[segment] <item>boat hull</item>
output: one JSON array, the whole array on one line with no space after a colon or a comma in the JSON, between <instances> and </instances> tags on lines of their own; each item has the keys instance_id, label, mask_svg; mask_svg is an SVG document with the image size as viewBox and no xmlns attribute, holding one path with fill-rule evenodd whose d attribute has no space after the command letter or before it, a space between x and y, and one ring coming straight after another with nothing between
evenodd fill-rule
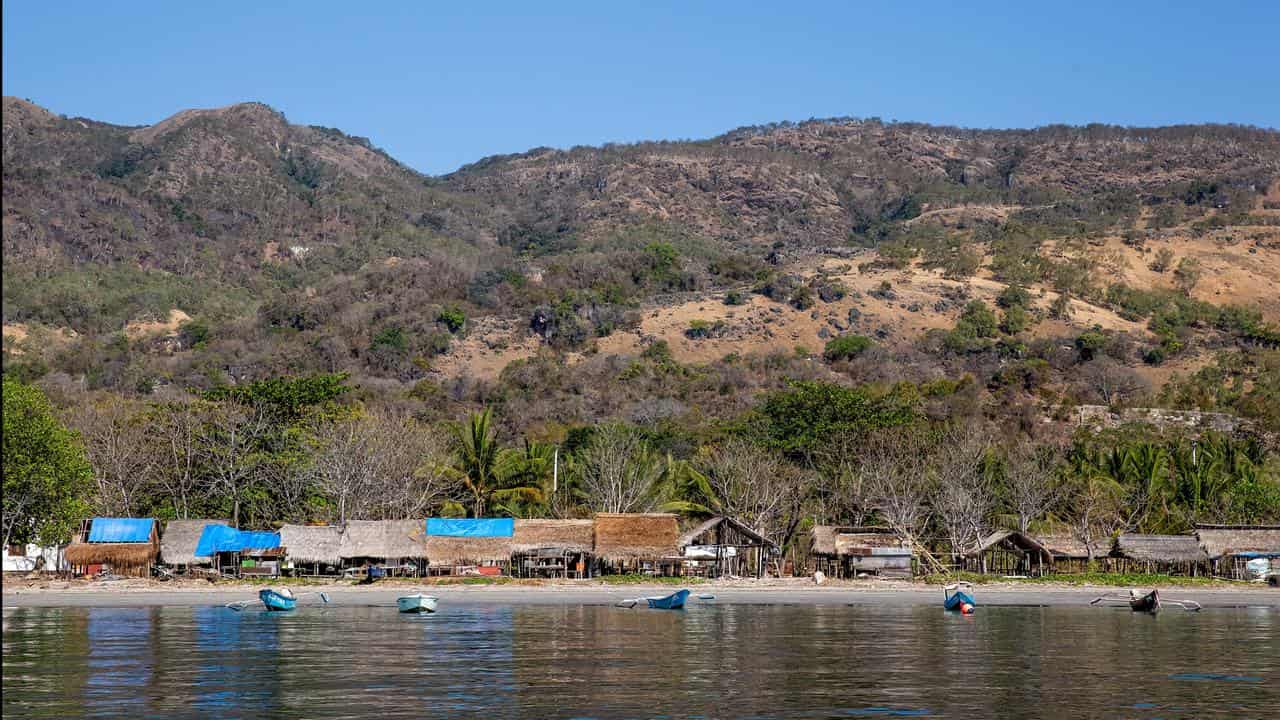
<instances>
[{"instance_id":1,"label":"boat hull","mask_svg":"<svg viewBox=\"0 0 1280 720\"><path fill-rule=\"evenodd\" d=\"M976 603L972 596L962 591L957 591L945 597L944 602L944 609L950 611L963 611L966 605L971 609L976 607Z\"/></svg>"},{"instance_id":2,"label":"boat hull","mask_svg":"<svg viewBox=\"0 0 1280 720\"><path fill-rule=\"evenodd\" d=\"M418 595L400 597L396 600L399 612L408 614L427 613L435 613L437 605L437 598L430 596Z\"/></svg>"},{"instance_id":3,"label":"boat hull","mask_svg":"<svg viewBox=\"0 0 1280 720\"><path fill-rule=\"evenodd\" d=\"M690 592L688 589L683 589L670 595L657 597L648 597L646 600L648 607L652 609L664 609L669 610L682 609Z\"/></svg>"},{"instance_id":4,"label":"boat hull","mask_svg":"<svg viewBox=\"0 0 1280 720\"><path fill-rule=\"evenodd\" d=\"M1130 600L1130 607L1135 612L1143 612L1154 613L1158 611L1160 607L1160 603L1158 590L1152 590L1151 592L1143 596L1136 598Z\"/></svg>"},{"instance_id":5,"label":"boat hull","mask_svg":"<svg viewBox=\"0 0 1280 720\"><path fill-rule=\"evenodd\" d=\"M259 592L260 599L268 611L287 611L294 610L296 606L296 598L288 597L270 589L264 589Z\"/></svg>"}]
</instances>

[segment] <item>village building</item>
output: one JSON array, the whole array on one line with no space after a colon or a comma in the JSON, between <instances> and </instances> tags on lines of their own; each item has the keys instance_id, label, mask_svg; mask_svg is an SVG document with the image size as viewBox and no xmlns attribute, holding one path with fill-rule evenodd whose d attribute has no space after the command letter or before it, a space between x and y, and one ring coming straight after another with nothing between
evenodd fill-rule
<instances>
[{"instance_id":1,"label":"village building","mask_svg":"<svg viewBox=\"0 0 1280 720\"><path fill-rule=\"evenodd\" d=\"M1121 534L1116 539L1111 555L1113 559L1110 565L1113 571L1124 573L1172 574L1193 576L1205 574L1208 568L1208 557L1194 535L1183 535Z\"/></svg>"},{"instance_id":2,"label":"village building","mask_svg":"<svg viewBox=\"0 0 1280 720\"><path fill-rule=\"evenodd\" d=\"M779 553L778 547L753 529L733 518L719 515L701 522L681 535L678 544L682 548L683 568L685 574L711 578L730 577L764 577L769 558Z\"/></svg>"},{"instance_id":3,"label":"village building","mask_svg":"<svg viewBox=\"0 0 1280 720\"><path fill-rule=\"evenodd\" d=\"M810 536L810 551L814 569L834 578L853 578L861 574L870 574L891 577L911 577L913 570L913 552L909 544L889 527L860 527L817 525L812 530Z\"/></svg>"},{"instance_id":4,"label":"village building","mask_svg":"<svg viewBox=\"0 0 1280 720\"><path fill-rule=\"evenodd\" d=\"M280 528L280 542L285 555L284 568L293 576L322 576L339 574L341 565L340 549L341 541L341 532L336 526L326 525L308 525L286 524Z\"/></svg>"},{"instance_id":5,"label":"village building","mask_svg":"<svg viewBox=\"0 0 1280 720\"><path fill-rule=\"evenodd\" d=\"M968 571L986 574L1033 577L1055 572L1054 556L1051 550L1032 535L1015 530L1001 530L991 533L965 556L963 568Z\"/></svg>"},{"instance_id":6,"label":"village building","mask_svg":"<svg viewBox=\"0 0 1280 720\"><path fill-rule=\"evenodd\" d=\"M196 548L204 529L208 525L229 526L229 521L220 519L177 519L166 522L160 541L160 563L181 574L187 574L196 569L206 569L211 568L214 558L210 556L196 556Z\"/></svg>"},{"instance_id":7,"label":"village building","mask_svg":"<svg viewBox=\"0 0 1280 720\"><path fill-rule=\"evenodd\" d=\"M70 569L64 557L65 545L50 545L44 546L33 543L9 545L3 548L3 571L7 573L47 572L64 572Z\"/></svg>"},{"instance_id":8,"label":"village building","mask_svg":"<svg viewBox=\"0 0 1280 720\"><path fill-rule=\"evenodd\" d=\"M156 520L149 518L99 518L84 521L77 540L66 548L65 557L73 572L79 575L95 575L104 572L122 576L150 577L152 567L159 555L159 537Z\"/></svg>"},{"instance_id":9,"label":"village building","mask_svg":"<svg viewBox=\"0 0 1280 720\"><path fill-rule=\"evenodd\" d=\"M428 518L426 522L425 551L429 563L428 572L437 575L477 575L494 576L503 574L509 567L512 558L515 520L511 518Z\"/></svg>"},{"instance_id":10,"label":"village building","mask_svg":"<svg viewBox=\"0 0 1280 720\"><path fill-rule=\"evenodd\" d=\"M578 578L590 577L594 546L594 521L587 519L515 519L511 544L511 574L517 577Z\"/></svg>"},{"instance_id":11,"label":"village building","mask_svg":"<svg viewBox=\"0 0 1280 720\"><path fill-rule=\"evenodd\" d=\"M683 560L679 545L680 535L677 517L673 514L657 513L597 513L594 519L594 549L596 571L602 574L637 574L671 576L679 575Z\"/></svg>"},{"instance_id":12,"label":"village building","mask_svg":"<svg viewBox=\"0 0 1280 720\"><path fill-rule=\"evenodd\" d=\"M1247 580L1263 579L1272 574L1280 574L1280 525L1196 525L1196 536L1209 561L1212 573L1216 576Z\"/></svg>"},{"instance_id":13,"label":"village building","mask_svg":"<svg viewBox=\"0 0 1280 720\"><path fill-rule=\"evenodd\" d=\"M341 566L346 576L366 576L372 566L389 575L419 576L426 570L428 557L424 545L424 531L422 520L350 520L341 529L338 551Z\"/></svg>"}]
</instances>

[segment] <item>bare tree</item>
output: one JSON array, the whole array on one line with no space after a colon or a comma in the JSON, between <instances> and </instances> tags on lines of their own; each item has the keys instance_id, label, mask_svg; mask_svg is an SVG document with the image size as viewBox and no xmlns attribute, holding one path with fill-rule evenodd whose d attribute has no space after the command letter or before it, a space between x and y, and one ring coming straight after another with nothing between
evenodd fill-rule
<instances>
[{"instance_id":1,"label":"bare tree","mask_svg":"<svg viewBox=\"0 0 1280 720\"><path fill-rule=\"evenodd\" d=\"M1082 379L1104 404L1111 405L1132 401L1150 392L1150 383L1135 371L1108 357L1101 357L1084 365L1082 372Z\"/></svg>"},{"instance_id":2,"label":"bare tree","mask_svg":"<svg viewBox=\"0 0 1280 720\"><path fill-rule=\"evenodd\" d=\"M995 492L993 484L983 467L983 459L989 447L985 430L978 426L966 425L951 429L939 441L932 454L932 464L937 477L932 499L934 513L950 545L953 562L958 560L968 550L976 546L985 534L988 526L987 521L995 505Z\"/></svg>"},{"instance_id":3,"label":"bare tree","mask_svg":"<svg viewBox=\"0 0 1280 720\"><path fill-rule=\"evenodd\" d=\"M925 551L919 537L930 516L929 500L934 480L928 469L929 442L918 430L908 430L874 435L869 439L867 455L859 471L871 506L876 510L886 523L918 550ZM932 558L925 552L926 559Z\"/></svg>"},{"instance_id":4,"label":"bare tree","mask_svg":"<svg viewBox=\"0 0 1280 720\"><path fill-rule=\"evenodd\" d=\"M151 428L159 447L157 482L168 495L177 518L189 518L190 504L206 490L205 479L200 471L200 439L203 425L208 420L209 406L201 401L189 401L163 405L153 410Z\"/></svg>"},{"instance_id":5,"label":"bare tree","mask_svg":"<svg viewBox=\"0 0 1280 720\"><path fill-rule=\"evenodd\" d=\"M1003 488L1006 503L1010 511L1016 516L1019 530L1025 533L1029 530L1030 524L1040 518L1055 505L1062 488L1056 470L1061 453L1055 448L1039 449L1027 441L1014 446L1007 452Z\"/></svg>"},{"instance_id":6,"label":"bare tree","mask_svg":"<svg viewBox=\"0 0 1280 720\"><path fill-rule=\"evenodd\" d=\"M82 434L88 457L93 468L97 490L94 504L97 511L109 515L131 515L141 508L137 505L155 480L155 471L159 460L148 417L140 408L117 396L109 396L81 407L77 413L69 417L69 423Z\"/></svg>"},{"instance_id":7,"label":"bare tree","mask_svg":"<svg viewBox=\"0 0 1280 720\"><path fill-rule=\"evenodd\" d=\"M863 438L853 434L835 436L826 445L815 452L814 459L819 473L816 485L817 519L822 522L847 521L855 525L864 525L873 511L869 496L869 489L865 481L865 474L859 471L867 446Z\"/></svg>"},{"instance_id":8,"label":"bare tree","mask_svg":"<svg viewBox=\"0 0 1280 720\"><path fill-rule=\"evenodd\" d=\"M259 444L269 430L269 422L265 412L259 407L248 408L229 404L214 407L203 425L199 445L200 457L209 473L214 491L223 494L232 502L232 525L239 528L242 504L249 490L265 479L259 471L265 460Z\"/></svg>"},{"instance_id":9,"label":"bare tree","mask_svg":"<svg viewBox=\"0 0 1280 720\"><path fill-rule=\"evenodd\" d=\"M655 488L664 471L665 461L635 430L620 424L609 424L600 427L587 450L583 454L579 463L580 481L592 507L603 512L641 512L653 509L655 498Z\"/></svg>"},{"instance_id":10,"label":"bare tree","mask_svg":"<svg viewBox=\"0 0 1280 720\"><path fill-rule=\"evenodd\" d=\"M1079 487L1071 496L1071 501L1067 509L1073 536L1085 546L1088 560L1092 561L1099 553L1107 548L1111 539L1124 523L1121 510L1124 500L1123 488L1108 478L1092 477L1079 478Z\"/></svg>"},{"instance_id":11,"label":"bare tree","mask_svg":"<svg viewBox=\"0 0 1280 720\"><path fill-rule=\"evenodd\" d=\"M800 471L776 453L767 452L744 440L734 438L717 448L702 453L695 464L703 474L720 505L720 512L744 522L781 547L788 541L805 497L805 485Z\"/></svg>"}]
</instances>

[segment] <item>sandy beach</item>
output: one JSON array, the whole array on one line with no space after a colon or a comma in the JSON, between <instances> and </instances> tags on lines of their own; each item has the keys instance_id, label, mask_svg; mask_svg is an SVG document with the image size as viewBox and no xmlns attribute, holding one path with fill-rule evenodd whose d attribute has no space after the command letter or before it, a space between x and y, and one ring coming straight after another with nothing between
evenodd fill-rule
<instances>
[{"instance_id":1,"label":"sandy beach","mask_svg":"<svg viewBox=\"0 0 1280 720\"><path fill-rule=\"evenodd\" d=\"M350 606L392 604L397 596L419 590L439 597L443 603L492 604L610 605L623 599L670 593L674 585L605 584L598 581L514 582L495 584L427 584L394 579L369 586L356 586L349 583L311 584L294 587L295 592L326 591L332 602ZM264 584L231 582L212 584L202 581L177 581L121 580L105 582L29 581L5 581L2 607L60 607L187 606L218 605L237 600L252 599ZM696 595L712 594L718 604L852 605L910 606L939 604L941 587L922 583L875 580L832 582L819 586L806 577L782 580L701 582L689 586ZM986 584L974 587L981 606L1082 606L1100 595L1125 592L1124 587L1004 582ZM1256 607L1280 609L1280 590L1258 584L1225 584L1209 586L1174 586L1161 590L1167 598L1192 599L1209 608Z\"/></svg>"}]
</instances>

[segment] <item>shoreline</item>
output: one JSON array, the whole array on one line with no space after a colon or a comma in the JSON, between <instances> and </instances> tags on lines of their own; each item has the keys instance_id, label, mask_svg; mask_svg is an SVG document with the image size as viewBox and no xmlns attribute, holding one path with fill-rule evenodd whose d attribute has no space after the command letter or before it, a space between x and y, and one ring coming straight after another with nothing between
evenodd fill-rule
<instances>
[{"instance_id":1,"label":"shoreline","mask_svg":"<svg viewBox=\"0 0 1280 720\"><path fill-rule=\"evenodd\" d=\"M556 605L612 605L622 599L670 593L680 586L672 584L608 584L590 580L531 583L512 582L489 584L435 584L392 579L366 587L343 583L289 584L297 592L325 592L337 605L360 606L392 604L397 596L419 591L439 597L442 603L473 605L496 604ZM237 600L252 599L267 583L180 581L122 580L109 582L80 583L45 581L18 588L6 581L2 598L2 608L197 606L220 605ZM688 584L694 595L715 594L715 604L837 605L901 607L937 605L941 602L942 586L906 581L863 580L830 582L818 587L805 577L785 580L705 582ZM1088 606L1089 601L1101 595L1125 593L1125 588L1098 585L1030 584L1014 582L994 582L974 587L980 606ZM1193 599L1207 608L1280 608L1280 590L1253 584L1226 584L1219 586L1164 586L1161 591L1172 599Z\"/></svg>"}]
</instances>

